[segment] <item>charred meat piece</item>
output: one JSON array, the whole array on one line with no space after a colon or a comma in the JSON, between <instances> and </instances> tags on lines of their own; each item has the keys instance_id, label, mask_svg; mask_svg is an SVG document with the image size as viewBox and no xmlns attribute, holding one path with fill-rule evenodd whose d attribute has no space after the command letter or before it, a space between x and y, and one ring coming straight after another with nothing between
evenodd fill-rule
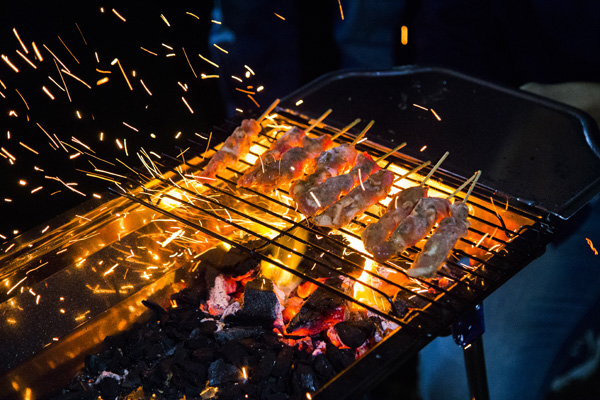
<instances>
[{"instance_id":1,"label":"charred meat piece","mask_svg":"<svg viewBox=\"0 0 600 400\"><path fill-rule=\"evenodd\" d=\"M394 195L389 204L386 211L378 221L367 226L362 233L362 239L366 250L371 253L377 245L386 241L399 224L410 214L420 200L426 196L427 188L422 186L415 186L403 190Z\"/></svg>"},{"instance_id":2,"label":"charred meat piece","mask_svg":"<svg viewBox=\"0 0 600 400\"><path fill-rule=\"evenodd\" d=\"M332 147L333 143L330 135L325 135L315 138L306 137L302 147L294 147L285 152L280 159L266 164L262 163L255 173L243 175L237 182L238 186L250 188L255 187L265 192L271 192L286 183L292 182L300 178L307 170L310 171L315 164L317 156L323 151Z\"/></svg>"},{"instance_id":3,"label":"charred meat piece","mask_svg":"<svg viewBox=\"0 0 600 400\"><path fill-rule=\"evenodd\" d=\"M241 124L225 141L221 149L214 154L205 168L200 174L200 178L203 182L206 180L213 180L216 176L218 172L227 166L237 162L240 158L248 153L254 139L256 139L262 127L253 119L244 119Z\"/></svg>"},{"instance_id":4,"label":"charred meat piece","mask_svg":"<svg viewBox=\"0 0 600 400\"><path fill-rule=\"evenodd\" d=\"M317 158L314 172L304 179L296 181L290 188L290 194L294 201L299 198L312 188L317 186L324 182L331 177L340 175L344 173L354 165L358 154L352 143L344 143L321 153Z\"/></svg>"},{"instance_id":5,"label":"charred meat piece","mask_svg":"<svg viewBox=\"0 0 600 400\"><path fill-rule=\"evenodd\" d=\"M430 278L435 274L446 259L458 240L466 235L469 224L467 217L469 213L468 206L461 202L456 202L450 206L450 211L451 215L443 219L439 224L435 232L427 241L423 249L418 255L413 263L407 272L410 277L423 277Z\"/></svg>"},{"instance_id":6,"label":"charred meat piece","mask_svg":"<svg viewBox=\"0 0 600 400\"><path fill-rule=\"evenodd\" d=\"M385 170L380 170L368 178L363 184L359 185L352 190L344 197L313 219L316 225L334 228L339 228L347 224L357 215L363 212L368 208L386 197L392 186L394 179L394 175L391 171Z\"/></svg>"},{"instance_id":7,"label":"charred meat piece","mask_svg":"<svg viewBox=\"0 0 600 400\"><path fill-rule=\"evenodd\" d=\"M380 169L371 156L366 153L358 153L355 166L346 174L335 176L328 179L319 185L310 189L297 197L296 202L301 213L307 216L313 216L325 209L333 204L350 191L361 182L367 179L372 173L376 172Z\"/></svg>"},{"instance_id":8,"label":"charred meat piece","mask_svg":"<svg viewBox=\"0 0 600 400\"><path fill-rule=\"evenodd\" d=\"M384 262L393 257L422 240L430 231L436 222L449 215L449 200L437 197L423 197L410 214L396 228L388 240L374 247L372 254L377 262Z\"/></svg>"}]
</instances>

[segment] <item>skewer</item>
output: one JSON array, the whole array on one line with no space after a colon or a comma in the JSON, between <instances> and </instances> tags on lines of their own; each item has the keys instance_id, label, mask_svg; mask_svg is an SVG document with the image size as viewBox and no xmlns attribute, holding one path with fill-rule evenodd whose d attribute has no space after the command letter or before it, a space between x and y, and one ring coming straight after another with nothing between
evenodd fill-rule
<instances>
[{"instance_id":1,"label":"skewer","mask_svg":"<svg viewBox=\"0 0 600 400\"><path fill-rule=\"evenodd\" d=\"M271 105L270 105L256 121L256 122L260 124L265 117L269 115L274 108L279 104L280 100L278 97Z\"/></svg>"},{"instance_id":2,"label":"skewer","mask_svg":"<svg viewBox=\"0 0 600 400\"><path fill-rule=\"evenodd\" d=\"M421 183L421 186L423 186L426 182L433 174L447 157L449 154L448 150L440 159Z\"/></svg>"},{"instance_id":3,"label":"skewer","mask_svg":"<svg viewBox=\"0 0 600 400\"><path fill-rule=\"evenodd\" d=\"M417 172L423 168L431 164L431 161L427 161L409 171L395 180L394 183L398 182L413 174ZM421 184L422 187L424 181Z\"/></svg>"},{"instance_id":4,"label":"skewer","mask_svg":"<svg viewBox=\"0 0 600 400\"><path fill-rule=\"evenodd\" d=\"M461 191L476 178L478 179L480 174L481 174L481 171L478 171L461 185L451 194L447 197L447 199L451 199L453 197L458 193ZM463 202L465 202L468 197L470 194L474 186L474 184L473 184L469 190ZM476 183L476 179L475 181L474 183Z\"/></svg>"},{"instance_id":5,"label":"skewer","mask_svg":"<svg viewBox=\"0 0 600 400\"><path fill-rule=\"evenodd\" d=\"M463 198L463 203L466 203L467 200L475 186L481 174L481 170L480 170L475 174L475 178L464 199Z\"/></svg>"},{"instance_id":6,"label":"skewer","mask_svg":"<svg viewBox=\"0 0 600 400\"><path fill-rule=\"evenodd\" d=\"M358 118L351 123L345 127L339 132L332 137L332 140L334 140L341 136L343 134L350 130L353 127L361 121L361 120L362 119Z\"/></svg>"},{"instance_id":7,"label":"skewer","mask_svg":"<svg viewBox=\"0 0 600 400\"><path fill-rule=\"evenodd\" d=\"M367 132L374 123L374 121L371 121L359 134L351 143L354 146L365 136Z\"/></svg>"},{"instance_id":8,"label":"skewer","mask_svg":"<svg viewBox=\"0 0 600 400\"><path fill-rule=\"evenodd\" d=\"M332 109L329 109L321 115L316 121L305 130L305 133L307 133L315 127L325 119L332 111Z\"/></svg>"},{"instance_id":9,"label":"skewer","mask_svg":"<svg viewBox=\"0 0 600 400\"><path fill-rule=\"evenodd\" d=\"M375 159L375 163L380 163L378 162L382 161L390 155L397 151L405 146L406 146L406 142L403 142L403 143L399 145L395 148L387 153L383 155L376 160Z\"/></svg>"}]
</instances>

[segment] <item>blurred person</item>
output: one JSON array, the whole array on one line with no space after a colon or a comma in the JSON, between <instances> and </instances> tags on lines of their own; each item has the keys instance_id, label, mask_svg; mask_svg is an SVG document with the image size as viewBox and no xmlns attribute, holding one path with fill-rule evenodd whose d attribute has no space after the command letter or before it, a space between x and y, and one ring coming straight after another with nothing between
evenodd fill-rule
<instances>
[{"instance_id":1,"label":"blurred person","mask_svg":"<svg viewBox=\"0 0 600 400\"><path fill-rule=\"evenodd\" d=\"M510 399L545 399L551 388L559 390L577 377L584 377L597 369L600 358L600 322L597 316L600 309L600 259L589 247L586 237L600 243L600 200L598 196L562 226L562 231L547 248L545 254L527 266L483 302L486 330L483 338L490 397L495 400ZM561 2L556 0L500 1L451 0L423 0L417 14L411 36L415 40L415 63L446 67L507 86L529 91L583 109L600 123L600 53L595 42L600 35L600 3L592 1ZM420 392L424 399L465 399L469 397L462 349L456 345L451 337L440 337L419 353ZM580 343L580 363L573 363L570 344Z\"/></svg>"}]
</instances>

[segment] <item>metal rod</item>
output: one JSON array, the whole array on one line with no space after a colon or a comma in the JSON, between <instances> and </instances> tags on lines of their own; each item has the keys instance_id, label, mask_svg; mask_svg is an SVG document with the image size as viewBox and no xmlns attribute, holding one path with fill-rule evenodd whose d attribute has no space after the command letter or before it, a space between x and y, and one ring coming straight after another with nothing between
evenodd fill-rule
<instances>
[{"instance_id":1,"label":"metal rod","mask_svg":"<svg viewBox=\"0 0 600 400\"><path fill-rule=\"evenodd\" d=\"M489 400L489 394L486 369L484 353L482 336L480 335L468 345L463 348L464 359L470 395L470 399L475 400Z\"/></svg>"}]
</instances>

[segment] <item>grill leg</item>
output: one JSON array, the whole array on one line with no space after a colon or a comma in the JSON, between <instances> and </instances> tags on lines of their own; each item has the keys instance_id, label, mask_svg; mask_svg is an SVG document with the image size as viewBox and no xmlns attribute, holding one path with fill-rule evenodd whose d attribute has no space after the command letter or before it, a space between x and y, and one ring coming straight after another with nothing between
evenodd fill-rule
<instances>
[{"instance_id":1,"label":"grill leg","mask_svg":"<svg viewBox=\"0 0 600 400\"><path fill-rule=\"evenodd\" d=\"M489 395L485 363L482 335L485 330L483 315L483 305L479 304L469 311L453 324L452 329L452 334L455 342L463 348L465 364L470 394L472 400L489 400Z\"/></svg>"}]
</instances>

